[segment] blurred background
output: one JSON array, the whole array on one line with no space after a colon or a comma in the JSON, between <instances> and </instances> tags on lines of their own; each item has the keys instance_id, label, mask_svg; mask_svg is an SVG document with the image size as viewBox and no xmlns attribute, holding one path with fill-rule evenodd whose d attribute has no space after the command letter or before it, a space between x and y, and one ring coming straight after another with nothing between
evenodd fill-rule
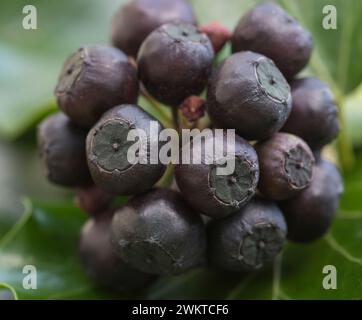
<instances>
[{"instance_id":1,"label":"blurred background","mask_svg":"<svg viewBox=\"0 0 362 320\"><path fill-rule=\"evenodd\" d=\"M36 126L43 117L56 110L53 92L62 63L68 55L84 44L109 43L111 17L124 0L68 0L60 1L38 0L34 1L2 0L0 6L0 298L16 295L20 298L84 298L131 297L127 294L120 296L100 291L84 276L76 255L77 232L85 219L85 214L74 208L72 192L49 184L44 178L36 150ZM322 298L362 298L362 72L362 25L359 20L362 15L362 2L358 0L286 0L277 2L302 23L313 35L315 47L310 66L302 75L313 75L320 78L331 86L340 108L340 116L343 127L339 141L325 151L325 155L339 165L344 174L345 190L340 211L331 233L324 239L312 245L289 245L282 258L274 266L257 276L245 276L197 270L178 277L165 278L147 291L136 295L148 298L261 298L269 299ZM218 20L232 30L243 13L260 1L244 0L190 0L201 23ZM327 291L322 288L323 266L332 264L337 267L339 279L338 290ZM39 289L26 291L22 286L22 267L28 264L37 266ZM26 30L22 28L23 6L32 4L37 8L38 30ZM337 30L326 30L322 28L323 6L333 4L337 10ZM219 60L227 56L231 49L227 47L220 53Z\"/></svg>"}]
</instances>

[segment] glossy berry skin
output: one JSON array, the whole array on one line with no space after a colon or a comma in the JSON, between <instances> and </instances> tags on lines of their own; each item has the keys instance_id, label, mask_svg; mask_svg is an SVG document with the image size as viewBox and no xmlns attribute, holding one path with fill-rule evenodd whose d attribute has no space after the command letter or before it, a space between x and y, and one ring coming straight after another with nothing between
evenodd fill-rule
<instances>
[{"instance_id":1,"label":"glossy berry skin","mask_svg":"<svg viewBox=\"0 0 362 320\"><path fill-rule=\"evenodd\" d=\"M121 258L116 255L111 244L110 233L110 226L112 218L112 212L105 212L97 218L90 219L82 228L79 243L79 253L81 261L88 275L98 283L106 288L121 291L127 291L140 289L150 284L156 278L148 274L143 273L130 267Z\"/></svg>"},{"instance_id":2,"label":"glossy berry skin","mask_svg":"<svg viewBox=\"0 0 362 320\"><path fill-rule=\"evenodd\" d=\"M214 218L220 218L236 211L248 202L256 192L259 175L259 168L257 156L253 147L241 137L235 136L235 147L234 151L231 144L227 142L226 130L221 130L221 135L216 134L214 130L206 139L201 139L201 134L193 139L190 145L185 145L182 150L182 154L186 154L190 148L192 161L188 164L183 163L176 165L175 170L176 181L179 188L187 202L197 211ZM233 173L227 175L223 174L218 174L217 169L226 167L223 165L218 165L216 161L221 159L232 159L235 164ZM212 143L224 153L222 157L215 156L212 147L210 151L205 146Z\"/></svg>"},{"instance_id":3,"label":"glossy berry skin","mask_svg":"<svg viewBox=\"0 0 362 320\"><path fill-rule=\"evenodd\" d=\"M313 150L318 150L331 142L337 137L340 127L338 117L338 113L333 94L327 85L321 81L315 78L303 78L292 81L291 85L293 106L291 114L282 130L299 136L305 140Z\"/></svg>"},{"instance_id":4,"label":"glossy berry skin","mask_svg":"<svg viewBox=\"0 0 362 320\"><path fill-rule=\"evenodd\" d=\"M249 140L262 140L268 138L281 129L290 114L291 108L291 97L289 85L283 76L271 60L259 54L248 51L237 53L230 56L213 75L208 89L207 106L209 114L214 123L220 127L234 129L242 137Z\"/></svg>"},{"instance_id":5,"label":"glossy berry skin","mask_svg":"<svg viewBox=\"0 0 362 320\"><path fill-rule=\"evenodd\" d=\"M40 156L46 171L47 178L52 182L61 186L70 187L87 185L91 183L91 179L88 168L85 154L86 150L85 143L87 132L73 124L64 114L59 112L44 119L38 128L37 139Z\"/></svg>"},{"instance_id":6,"label":"glossy berry skin","mask_svg":"<svg viewBox=\"0 0 362 320\"><path fill-rule=\"evenodd\" d=\"M187 1L183 0L134 0L122 6L113 18L112 29L112 42L114 46L119 48L127 54L136 57L141 44L150 33L162 25L170 22L174 22L178 21L195 25L197 24L194 12L192 8Z\"/></svg>"},{"instance_id":7,"label":"glossy berry skin","mask_svg":"<svg viewBox=\"0 0 362 320\"><path fill-rule=\"evenodd\" d=\"M258 270L273 260L283 248L286 239L287 227L283 215L277 206L271 201L256 197L249 203L237 212L224 218L212 221L208 224L208 256L210 264L219 268L231 271L241 272Z\"/></svg>"},{"instance_id":8,"label":"glossy berry skin","mask_svg":"<svg viewBox=\"0 0 362 320\"><path fill-rule=\"evenodd\" d=\"M284 200L294 196L309 186L312 180L315 160L312 152L306 143L298 137L291 134L283 133L277 133L268 140L259 143L255 145L258 156L260 168L260 178L258 188L263 195L274 200Z\"/></svg>"},{"instance_id":9,"label":"glossy berry skin","mask_svg":"<svg viewBox=\"0 0 362 320\"><path fill-rule=\"evenodd\" d=\"M150 34L143 43L138 54L138 60L139 76L149 93L159 101L170 106L178 106L187 98L192 95L199 95L205 87L212 70L212 64L214 56L212 45L207 35L198 30L195 26L187 24L172 23L161 26Z\"/></svg>"},{"instance_id":10,"label":"glossy berry skin","mask_svg":"<svg viewBox=\"0 0 362 320\"><path fill-rule=\"evenodd\" d=\"M309 187L305 190L295 197L280 203L280 206L284 214L288 227L288 239L294 242L309 242L314 241L323 236L329 230L337 211L339 204L340 197L343 192L343 181L337 168L331 163L322 159L315 167L313 179Z\"/></svg>"},{"instance_id":11,"label":"glossy berry skin","mask_svg":"<svg viewBox=\"0 0 362 320\"><path fill-rule=\"evenodd\" d=\"M234 31L232 39L232 51L235 52L250 50L265 55L274 61L286 78L290 79L294 76L306 66L310 58L313 47L312 37L309 32L302 27L295 19L290 16L280 7L273 3L265 3L257 6L241 18Z\"/></svg>"},{"instance_id":12,"label":"glossy berry skin","mask_svg":"<svg viewBox=\"0 0 362 320\"><path fill-rule=\"evenodd\" d=\"M165 170L165 166L158 161L157 164L151 164L149 152L145 156L146 163L131 163L127 157L129 149L136 144L135 142L127 139L129 132L134 129L142 130L146 134L144 142L141 143L145 150L149 149L151 144L158 144L159 149L163 144L157 140L159 133L163 128L160 122L154 118L137 105L122 105L109 110L92 129L87 136L87 156L88 164L93 179L96 185L108 193L118 195L130 195L144 192L151 188L161 177ZM150 130L151 121L155 128L156 135L151 136ZM139 155L141 159L141 151Z\"/></svg>"},{"instance_id":13,"label":"glossy berry skin","mask_svg":"<svg viewBox=\"0 0 362 320\"><path fill-rule=\"evenodd\" d=\"M175 191L163 189L157 189L133 198L115 213L112 223L112 239L115 249L122 259L139 270L153 274L175 274L203 264L205 259L206 238L204 226L201 217L188 206L180 194Z\"/></svg>"},{"instance_id":14,"label":"glossy berry skin","mask_svg":"<svg viewBox=\"0 0 362 320\"><path fill-rule=\"evenodd\" d=\"M136 103L138 98L138 90L139 88L136 69L128 60L127 56L121 51L115 48L104 46L88 46L81 48L69 57L64 64L55 90L55 94L59 107L78 125L89 128L95 124L106 111L119 104Z\"/></svg>"}]
</instances>

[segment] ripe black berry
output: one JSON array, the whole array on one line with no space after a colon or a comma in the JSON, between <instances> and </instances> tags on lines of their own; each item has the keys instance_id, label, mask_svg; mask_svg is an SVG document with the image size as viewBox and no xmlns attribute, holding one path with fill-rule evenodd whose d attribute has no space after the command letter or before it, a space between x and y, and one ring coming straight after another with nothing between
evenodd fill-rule
<instances>
[{"instance_id":1,"label":"ripe black berry","mask_svg":"<svg viewBox=\"0 0 362 320\"><path fill-rule=\"evenodd\" d=\"M306 143L298 137L291 134L283 133L276 133L272 138L264 142L260 142L255 146L258 156L260 168L260 178L258 187L262 194L267 197L274 200L283 200L292 197L307 187L311 182L315 160L312 152Z\"/></svg>"},{"instance_id":2,"label":"ripe black berry","mask_svg":"<svg viewBox=\"0 0 362 320\"><path fill-rule=\"evenodd\" d=\"M76 123L81 126L90 127L97 122L104 112L117 105L129 103L136 103L138 96L138 85L137 72L135 68L128 60L127 56L118 49L104 46L93 46L81 48L67 59L64 65L55 90L55 94L60 108Z\"/></svg>"},{"instance_id":3,"label":"ripe black berry","mask_svg":"<svg viewBox=\"0 0 362 320\"><path fill-rule=\"evenodd\" d=\"M192 7L184 0L134 0L120 8L120 9L114 17L112 27L112 43L117 47L124 51L128 55L136 57L140 47L145 38L153 31L161 25L171 22L180 21L196 25L196 19Z\"/></svg>"},{"instance_id":4,"label":"ripe black berry","mask_svg":"<svg viewBox=\"0 0 362 320\"><path fill-rule=\"evenodd\" d=\"M280 206L284 214L288 227L288 239L295 242L306 242L313 241L321 237L327 232L331 225L337 211L340 197L343 191L343 184L342 179L338 170L332 163L322 160L317 165L314 170L313 180L308 188L295 197L280 203Z\"/></svg>"},{"instance_id":5,"label":"ripe black berry","mask_svg":"<svg viewBox=\"0 0 362 320\"><path fill-rule=\"evenodd\" d=\"M241 18L234 32L232 39L232 48L233 52L249 50L260 53L272 59L285 76L290 79L305 67L309 60L313 47L312 38L309 32L302 27L298 22L277 5L272 3L267 3L257 6Z\"/></svg>"},{"instance_id":6,"label":"ripe black berry","mask_svg":"<svg viewBox=\"0 0 362 320\"><path fill-rule=\"evenodd\" d=\"M234 54L228 58L214 74L209 87L207 105L210 117L218 125L225 128L235 128L237 133L244 138L250 140L259 140L268 138L281 129L290 113L291 109L291 99L290 88L286 80L271 60L259 54L248 51Z\"/></svg>"},{"instance_id":7,"label":"ripe black berry","mask_svg":"<svg viewBox=\"0 0 362 320\"><path fill-rule=\"evenodd\" d=\"M72 187L85 185L91 183L91 179L87 164L85 150L86 150L85 143L87 132L76 126L63 114L59 112L46 118L41 124L38 129L38 146L41 158L44 164L46 171L46 175L51 182L64 186Z\"/></svg>"},{"instance_id":8,"label":"ripe black berry","mask_svg":"<svg viewBox=\"0 0 362 320\"><path fill-rule=\"evenodd\" d=\"M140 289L148 285L154 280L153 276L141 272L130 267L116 255L111 244L110 233L110 226L112 218L111 212L106 212L96 219L91 219L83 226L80 237L79 248L80 257L83 264L88 275L101 285L115 290L126 291Z\"/></svg>"},{"instance_id":9,"label":"ripe black berry","mask_svg":"<svg viewBox=\"0 0 362 320\"><path fill-rule=\"evenodd\" d=\"M251 202L237 212L224 218L212 221L208 224L208 257L211 264L223 269L240 272L257 270L273 260L282 249L285 241L287 230L286 224L283 215L277 206L272 202L259 198L254 198Z\"/></svg>"},{"instance_id":10,"label":"ripe black berry","mask_svg":"<svg viewBox=\"0 0 362 320\"><path fill-rule=\"evenodd\" d=\"M193 161L189 164L180 164L175 167L175 175L177 184L185 199L194 209L208 216L216 218L225 216L236 211L242 206L248 202L255 193L259 176L259 169L257 156L255 151L251 145L243 139L237 136L235 138L235 149L231 152L227 152L227 142L225 132L220 136L213 134L203 139L198 139L194 138L190 145L183 146L182 153L186 152L186 148L190 148L191 160L197 160L201 153L201 161L197 162ZM235 165L234 173L227 175L221 175L217 173L217 168L225 168L225 164L218 164L221 159L228 161L234 161ZM213 154L213 150L208 150L205 145L211 142L217 147L223 146L222 153L222 157L218 157Z\"/></svg>"},{"instance_id":11,"label":"ripe black berry","mask_svg":"<svg viewBox=\"0 0 362 320\"><path fill-rule=\"evenodd\" d=\"M304 139L310 146L313 150L317 150L333 141L337 136L339 132L339 123L337 109L332 92L326 84L319 80L314 78L301 78L303 79L294 80L291 84L293 106L292 111L282 131L289 132L297 135Z\"/></svg>"},{"instance_id":12,"label":"ripe black berry","mask_svg":"<svg viewBox=\"0 0 362 320\"><path fill-rule=\"evenodd\" d=\"M165 166L159 162L156 164L150 164L150 154L146 151L147 164L139 163L130 163L127 155L130 147L136 143L127 138L130 130L137 129L142 130L146 134L145 141L141 142L142 146L149 151L151 144L158 144L158 149L163 145L158 140L159 133L163 128L160 122L136 105L122 105L109 110L92 129L89 133L87 139L87 153L88 163L93 180L102 189L109 193L119 195L129 195L143 192L151 188L161 177L165 170ZM152 121L156 128L156 135L150 135L151 130L150 125Z\"/></svg>"},{"instance_id":13,"label":"ripe black berry","mask_svg":"<svg viewBox=\"0 0 362 320\"><path fill-rule=\"evenodd\" d=\"M175 23L171 23L162 26L151 33L142 44L138 56L139 77L151 95L164 104L172 106L178 106L188 97L192 95L199 95L205 87L212 70L212 65L214 53L211 43L207 35L198 30L195 26L186 24Z\"/></svg>"},{"instance_id":14,"label":"ripe black berry","mask_svg":"<svg viewBox=\"0 0 362 320\"><path fill-rule=\"evenodd\" d=\"M204 226L200 216L192 211L177 192L169 190L153 190L148 193L135 197L127 204L115 213L112 223L112 238L115 249L124 261L142 271L154 274L165 274L178 273L200 265L204 263L205 256L206 240Z\"/></svg>"}]
</instances>

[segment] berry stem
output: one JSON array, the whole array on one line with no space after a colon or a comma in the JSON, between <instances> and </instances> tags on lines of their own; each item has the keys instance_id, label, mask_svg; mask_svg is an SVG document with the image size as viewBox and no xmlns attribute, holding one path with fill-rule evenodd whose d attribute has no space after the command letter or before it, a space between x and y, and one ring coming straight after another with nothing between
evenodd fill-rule
<instances>
[{"instance_id":1,"label":"berry stem","mask_svg":"<svg viewBox=\"0 0 362 320\"><path fill-rule=\"evenodd\" d=\"M181 126L180 122L179 109L175 107L172 107L172 115L173 125L174 127L177 131L179 134L181 131Z\"/></svg>"},{"instance_id":2,"label":"berry stem","mask_svg":"<svg viewBox=\"0 0 362 320\"><path fill-rule=\"evenodd\" d=\"M172 163L168 165L166 171L162 177L157 183L156 186L160 188L166 188L170 187L173 181L174 177L174 166Z\"/></svg>"}]
</instances>

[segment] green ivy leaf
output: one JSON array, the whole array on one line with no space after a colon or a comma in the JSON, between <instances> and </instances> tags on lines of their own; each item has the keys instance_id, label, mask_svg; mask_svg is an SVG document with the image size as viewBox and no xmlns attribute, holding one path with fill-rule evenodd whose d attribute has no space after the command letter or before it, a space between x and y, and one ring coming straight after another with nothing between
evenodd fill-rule
<instances>
[{"instance_id":1,"label":"green ivy leaf","mask_svg":"<svg viewBox=\"0 0 362 320\"><path fill-rule=\"evenodd\" d=\"M50 205L35 203L24 200L25 211L21 218L8 231L0 240L0 287L7 288L20 299L79 299L83 298L92 299L121 298L122 295L113 295L98 288L85 274L80 264L77 253L77 246L79 231L86 218L85 214L71 205L62 204L58 205ZM27 290L23 288L23 269L24 265L34 265L37 270L37 290Z\"/></svg>"},{"instance_id":2,"label":"green ivy leaf","mask_svg":"<svg viewBox=\"0 0 362 320\"><path fill-rule=\"evenodd\" d=\"M307 28L312 33L314 41L315 48L311 63L311 68L316 75L331 85L334 89L338 88L343 94L347 94L356 88L361 82L362 66L362 62L356 58L362 56L362 41L360 34L362 30L359 18L362 12L362 3L357 0L318 0L320 1L308 0L301 1L293 0L289 1L285 0L278 1ZM332 5L336 8L337 16L337 30L332 29L326 30L323 26L323 19L327 15L323 13L323 8L328 5Z\"/></svg>"},{"instance_id":3,"label":"green ivy leaf","mask_svg":"<svg viewBox=\"0 0 362 320\"><path fill-rule=\"evenodd\" d=\"M342 198L342 202L341 204L342 210L350 212L362 212L362 203L361 199L362 189L362 156L360 155L357 159L355 169L351 172L346 173L344 176L345 190L344 194Z\"/></svg>"},{"instance_id":4,"label":"green ivy leaf","mask_svg":"<svg viewBox=\"0 0 362 320\"><path fill-rule=\"evenodd\" d=\"M362 132L361 128L362 118L362 83L359 87L346 97L345 103L347 131L348 135L352 141L354 145L358 147L362 145Z\"/></svg>"},{"instance_id":5,"label":"green ivy leaf","mask_svg":"<svg viewBox=\"0 0 362 320\"><path fill-rule=\"evenodd\" d=\"M55 110L56 106L53 101L53 92L61 66L68 55L82 45L100 43L108 43L111 17L124 0L110 0L102 1L92 0L56 1L38 0L34 4L37 9L38 30L25 30L22 26L23 15L22 10L24 6L30 4L26 0L19 1L9 1L2 3L0 14L0 119L0 136L9 139L13 139L20 136L46 114Z\"/></svg>"}]
</instances>

